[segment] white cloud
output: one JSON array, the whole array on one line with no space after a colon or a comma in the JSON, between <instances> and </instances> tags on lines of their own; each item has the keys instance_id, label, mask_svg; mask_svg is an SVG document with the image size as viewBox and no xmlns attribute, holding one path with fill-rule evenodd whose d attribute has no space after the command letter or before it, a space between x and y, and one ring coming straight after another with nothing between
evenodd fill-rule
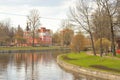
<instances>
[{"instance_id":1,"label":"white cloud","mask_svg":"<svg viewBox=\"0 0 120 80\"><path fill-rule=\"evenodd\" d=\"M38 9L40 13L40 15L41 17L50 18L56 18L54 19L47 19L41 18L41 24L43 24L40 26L43 26L47 28L52 29L54 32L60 27L61 21L60 19L64 19L67 18L66 13L68 13L69 6L72 5L74 0L61 0L57 1L60 2L61 3L57 3L58 2L55 0L56 2L54 3L54 6L50 6L50 5L48 6L44 5L46 6L41 6L35 5L37 6L25 4L25 1L23 5L22 2L20 3L22 4L20 5L19 5L15 6L17 5L12 6L8 5L0 5L0 20L2 20L6 18L10 18L13 25L13 26L18 27L16 26L20 24L23 29L25 29L26 25L26 20L27 22L26 16L23 15L28 15L30 10L36 8L34 9ZM13 2L17 0L12 0ZM45 1L45 2L47 1L43 0L41 1ZM8 2L11 0L6 1ZM57 4L58 4L59 4L58 7ZM22 1L23 1L24 0L20 0ZM27 1L29 0L27 0L25 0ZM49 1L51 0L47 0ZM33 0L30 0L31 1ZM55 4L56 3L56 5Z\"/></svg>"},{"instance_id":2,"label":"white cloud","mask_svg":"<svg viewBox=\"0 0 120 80\"><path fill-rule=\"evenodd\" d=\"M60 5L62 1L65 1L63 0L0 0L0 5L14 6L28 5L31 6L56 6Z\"/></svg>"}]
</instances>

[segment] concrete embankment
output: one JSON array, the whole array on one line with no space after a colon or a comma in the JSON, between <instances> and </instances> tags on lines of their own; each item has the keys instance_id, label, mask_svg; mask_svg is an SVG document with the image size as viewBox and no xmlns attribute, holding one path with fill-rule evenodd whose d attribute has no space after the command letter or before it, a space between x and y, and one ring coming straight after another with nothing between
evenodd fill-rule
<instances>
[{"instance_id":1,"label":"concrete embankment","mask_svg":"<svg viewBox=\"0 0 120 80\"><path fill-rule=\"evenodd\" d=\"M111 73L98 70L90 69L81 67L71 64L68 63L60 59L61 55L57 57L57 63L62 67L67 70L75 72L79 75L82 74L91 76L100 78L108 80L120 80L120 74L117 74L113 73L115 74Z\"/></svg>"},{"instance_id":2,"label":"concrete embankment","mask_svg":"<svg viewBox=\"0 0 120 80\"><path fill-rule=\"evenodd\" d=\"M0 53L23 53L36 52L41 52L54 51L66 51L66 52L71 50L69 49L42 49L40 50L0 50Z\"/></svg>"}]
</instances>

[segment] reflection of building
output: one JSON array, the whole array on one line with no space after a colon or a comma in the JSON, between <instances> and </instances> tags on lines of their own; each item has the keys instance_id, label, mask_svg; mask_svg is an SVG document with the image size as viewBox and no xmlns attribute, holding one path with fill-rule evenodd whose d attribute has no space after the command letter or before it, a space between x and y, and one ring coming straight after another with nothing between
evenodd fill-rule
<instances>
[{"instance_id":1,"label":"reflection of building","mask_svg":"<svg viewBox=\"0 0 120 80\"><path fill-rule=\"evenodd\" d=\"M39 45L48 46L52 44L52 40L51 31L50 29L47 29L43 27L39 28L41 29L36 30L35 34L36 34L35 38L34 39L34 43L35 45ZM32 45L33 42L32 33L28 27L27 27L26 31L24 33L24 38L26 39L27 45L26 43L27 46Z\"/></svg>"}]
</instances>

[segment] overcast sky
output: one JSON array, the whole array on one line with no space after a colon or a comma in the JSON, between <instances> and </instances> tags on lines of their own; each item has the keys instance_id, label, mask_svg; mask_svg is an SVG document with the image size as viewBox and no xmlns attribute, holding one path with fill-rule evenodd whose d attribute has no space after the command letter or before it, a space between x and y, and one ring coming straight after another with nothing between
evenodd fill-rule
<instances>
[{"instance_id":1,"label":"overcast sky","mask_svg":"<svg viewBox=\"0 0 120 80\"><path fill-rule=\"evenodd\" d=\"M65 19L67 18L66 14L68 13L69 7L71 5L76 1L74 0L0 0L0 20L5 20L9 19L11 22L12 26L17 27L18 24L19 26L19 23L24 30L26 26L27 19L25 15L28 15L30 10L33 9L38 9L40 13L41 18L42 17L51 18L58 18L56 19L48 19L43 18L39 19L41 20L41 25L42 23L41 27L45 27L49 29L52 29L54 32L57 31L58 27L59 29L60 27L61 20L59 19Z\"/></svg>"}]
</instances>

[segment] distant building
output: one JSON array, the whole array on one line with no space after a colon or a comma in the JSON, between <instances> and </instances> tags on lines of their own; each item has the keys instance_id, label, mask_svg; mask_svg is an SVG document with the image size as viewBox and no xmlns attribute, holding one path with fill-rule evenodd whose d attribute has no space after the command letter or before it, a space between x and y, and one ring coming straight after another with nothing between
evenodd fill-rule
<instances>
[{"instance_id":1,"label":"distant building","mask_svg":"<svg viewBox=\"0 0 120 80\"><path fill-rule=\"evenodd\" d=\"M52 43L52 37L51 30L49 29L44 28L46 27L41 27L40 29L36 30L35 35L36 33L36 37L34 39L34 44L37 46L50 46ZM25 32L24 33L24 37L26 40L26 46L31 46L33 42L32 34L29 28L27 27Z\"/></svg>"},{"instance_id":2,"label":"distant building","mask_svg":"<svg viewBox=\"0 0 120 80\"><path fill-rule=\"evenodd\" d=\"M51 30L49 29L47 29L43 27L42 26L39 30L38 28L38 33L40 34L38 34L40 39L41 45L47 45L45 46L50 45L52 44L52 37Z\"/></svg>"}]
</instances>

